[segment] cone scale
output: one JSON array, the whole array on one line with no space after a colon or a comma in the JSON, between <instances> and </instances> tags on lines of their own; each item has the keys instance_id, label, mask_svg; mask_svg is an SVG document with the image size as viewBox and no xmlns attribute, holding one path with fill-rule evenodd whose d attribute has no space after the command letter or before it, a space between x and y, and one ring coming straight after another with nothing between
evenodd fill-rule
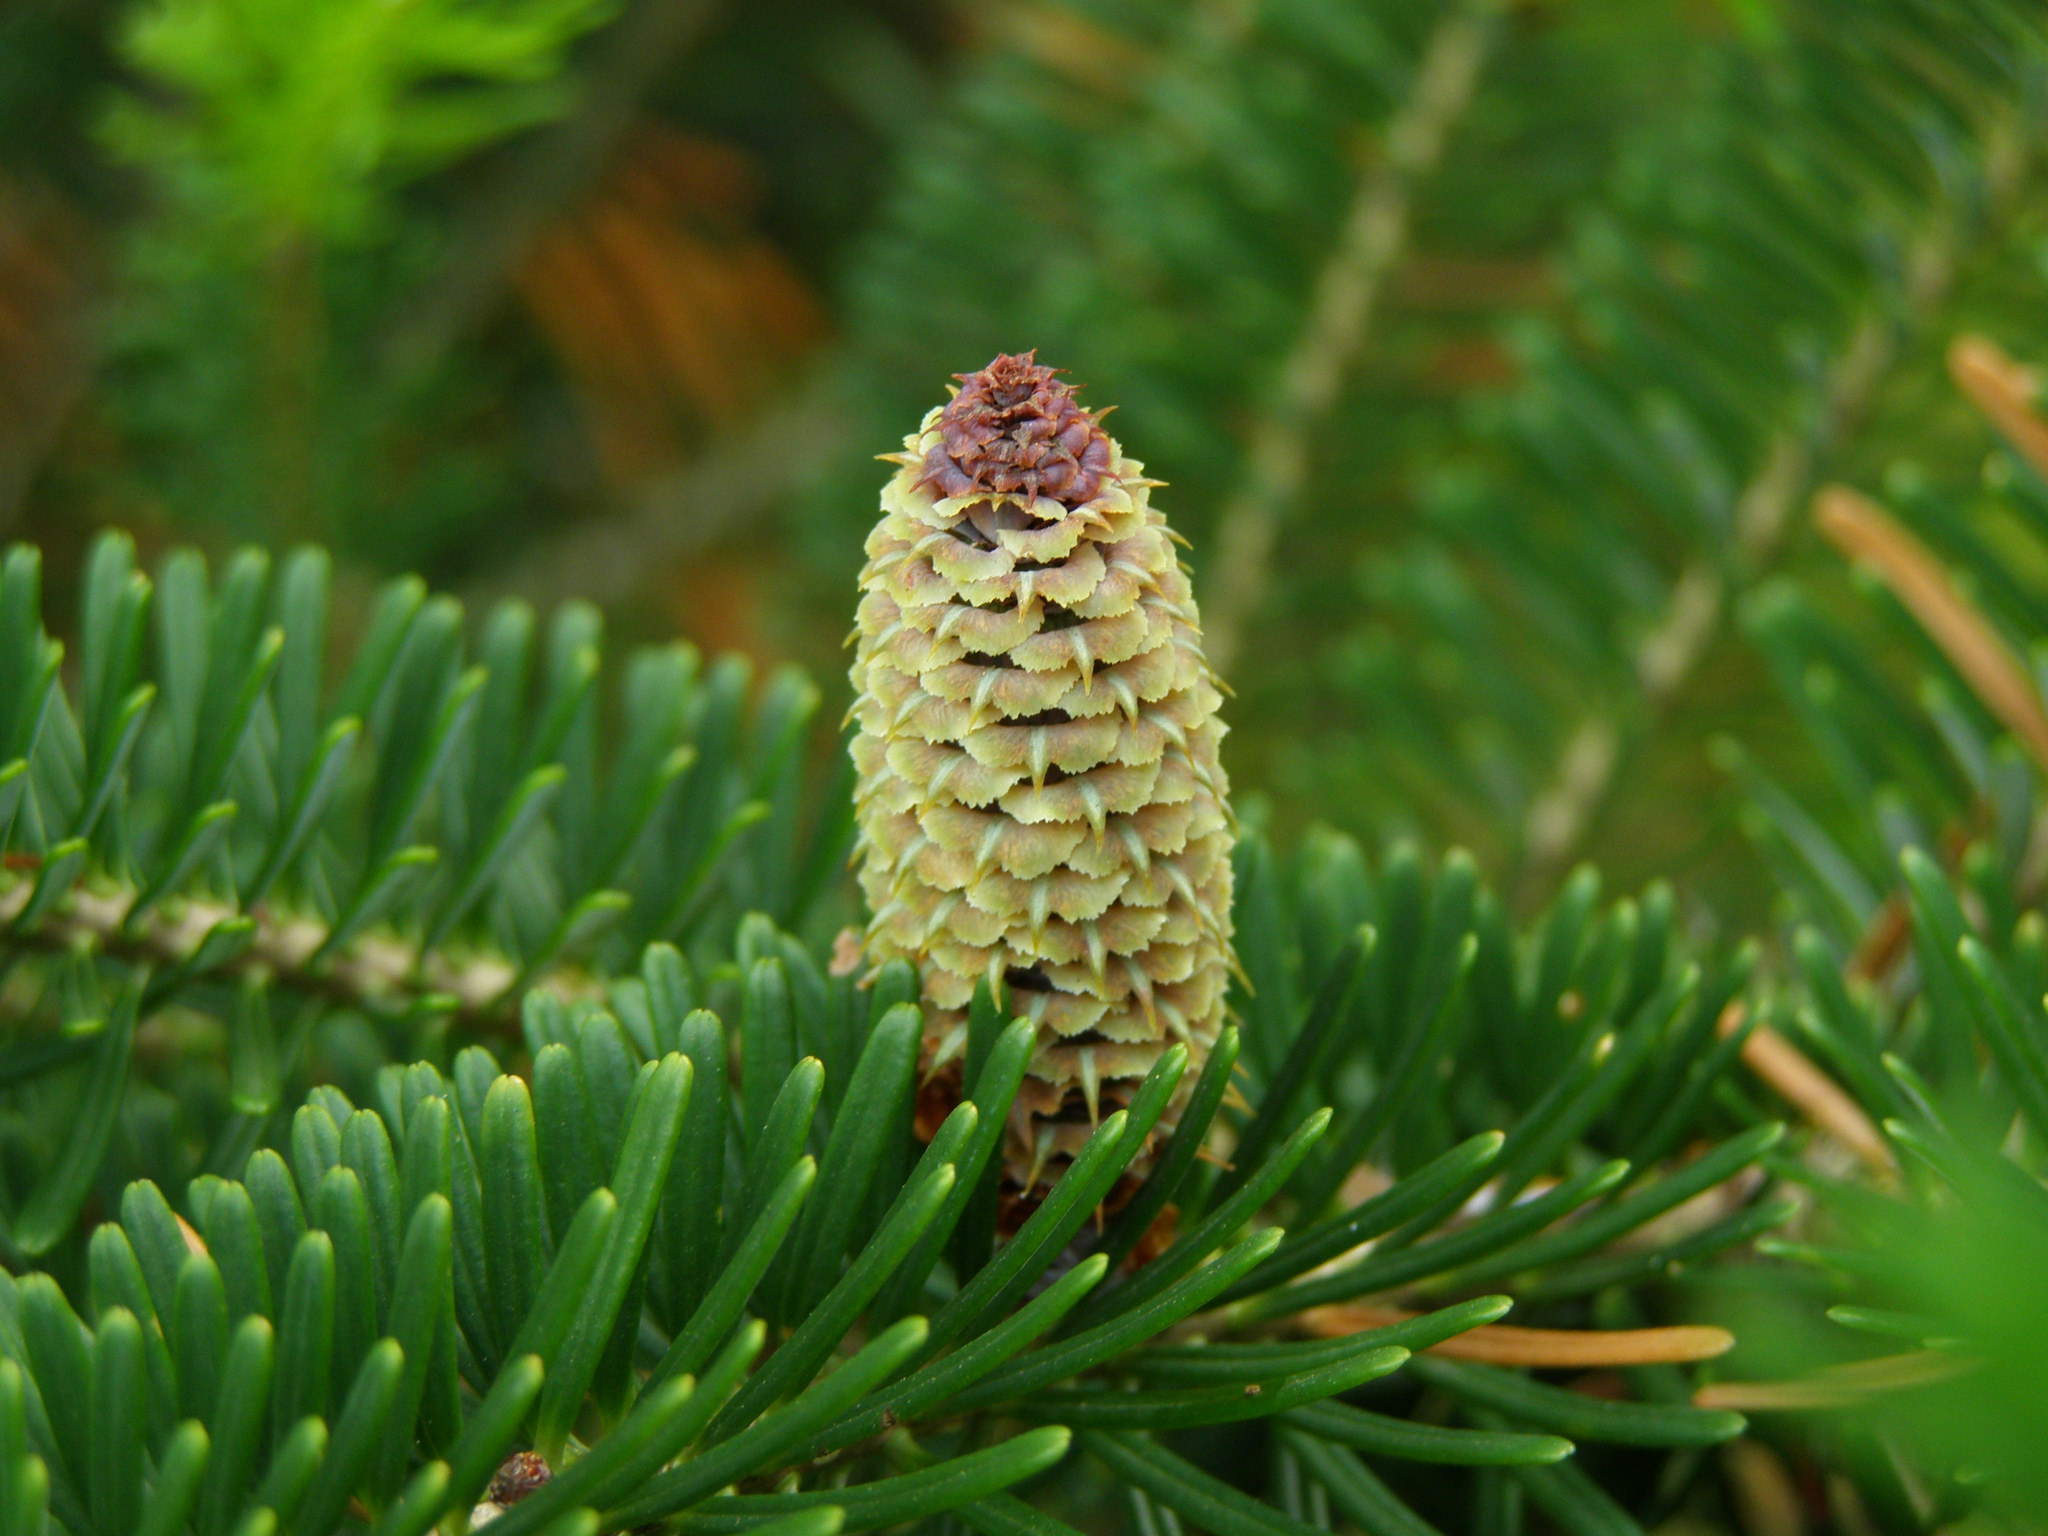
<instances>
[{"instance_id":1,"label":"cone scale","mask_svg":"<svg viewBox=\"0 0 2048 1536\"><path fill-rule=\"evenodd\" d=\"M1162 1052L1179 1040L1199 1067L1222 1024L1231 953L1231 831L1226 777L1218 759L1220 691L1202 653L1199 614L1149 481L1054 372L1028 356L1002 356L972 375L907 438L866 550L853 670L859 877L872 915L863 947L872 964L905 957L921 969L927 1020L923 1065L928 1082L957 1084L971 998L983 979L1037 1030L1036 1053L1012 1114L1007 1161L1011 1184L1027 1193L1075 1153L1099 1118L1123 1104Z\"/></svg>"}]
</instances>

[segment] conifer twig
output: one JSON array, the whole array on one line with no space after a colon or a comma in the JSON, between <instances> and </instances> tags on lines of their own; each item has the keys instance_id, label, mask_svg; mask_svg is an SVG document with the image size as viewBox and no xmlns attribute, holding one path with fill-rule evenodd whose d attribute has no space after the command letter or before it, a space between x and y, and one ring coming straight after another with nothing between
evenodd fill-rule
<instances>
[{"instance_id":1,"label":"conifer twig","mask_svg":"<svg viewBox=\"0 0 2048 1536\"><path fill-rule=\"evenodd\" d=\"M1809 484L1818 458L1866 408L1895 357L1888 320L1874 315L1859 326L1839 356L1825 389L1819 428L1809 434L1792 428L1782 429L1738 500L1736 549L1744 572L1753 576L1772 558L1791 510ZM1583 717L1560 752L1550 786L1532 802L1524 823L1525 887L1540 891L1573 856L1614 779L1622 747L1622 728L1609 713L1597 711ZM1660 618L1637 644L1632 662L1643 713L1654 718L1668 708L1690 679L1720 627L1732 593L1729 575L1717 559L1699 558L1680 573ZM1917 267L1928 273L1929 305L1948 285L1947 253L1929 247Z\"/></svg>"},{"instance_id":2,"label":"conifer twig","mask_svg":"<svg viewBox=\"0 0 2048 1536\"><path fill-rule=\"evenodd\" d=\"M1814 421L1780 429L1737 501L1733 560L1716 550L1693 560L1676 579L1662 615L1635 646L1632 667L1639 689L1632 730L1668 711L1700 665L1736 593L1764 571L1776 555L1786 526L1824 456L1836 449L1867 411L1898 357L1901 335L1945 301L1963 250L1964 232L1954 217L1940 220L1909 252L1898 310L1876 308L1854 329L1826 376ZM1541 893L1574 856L1613 783L1622 753L1625 730L1612 709L1595 707L1568 734L1549 784L1532 802L1524 818L1522 886L1531 894ZM2007 205L2023 164L2024 144L2006 124L1993 126L1983 161L1993 218Z\"/></svg>"},{"instance_id":3,"label":"conifer twig","mask_svg":"<svg viewBox=\"0 0 2048 1536\"><path fill-rule=\"evenodd\" d=\"M1337 243L1319 276L1292 349L1281 362L1271 402L1253 423L1240 483L1220 515L1204 602L1206 654L1226 673L1266 587L1268 569L1279 531L1303 493L1313 444L1334 407L1345 376L1365 345L1381 288L1407 246L1414 185L1439 162L1448 130L1468 106L1494 30L1499 6L1489 0L1467 0L1450 8L1435 26L1416 68L1407 98L1386 126L1384 147L1363 173Z\"/></svg>"},{"instance_id":4,"label":"conifer twig","mask_svg":"<svg viewBox=\"0 0 2048 1536\"><path fill-rule=\"evenodd\" d=\"M80 887L23 930L13 926L35 891L35 879L21 879L0 894L0 955L15 947L61 954L86 950L165 972L189 963L219 924L245 915L254 925L253 937L240 952L207 974L232 978L261 973L276 986L352 1006L392 1012L431 1002L475 1030L503 1030L517 1025L519 967L502 955L481 951L459 959L375 933L362 936L331 957L320 958L329 927L304 915L261 909L246 913L226 902L194 897L166 903L132 926L128 918L139 891L126 885ZM545 978L558 989L582 994L592 988L576 968L565 966Z\"/></svg>"}]
</instances>

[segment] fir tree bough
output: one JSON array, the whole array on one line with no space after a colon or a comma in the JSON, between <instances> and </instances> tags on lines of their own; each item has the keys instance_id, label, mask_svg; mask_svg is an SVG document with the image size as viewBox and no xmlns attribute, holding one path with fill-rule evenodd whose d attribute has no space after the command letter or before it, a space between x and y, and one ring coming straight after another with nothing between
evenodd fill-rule
<instances>
[{"instance_id":1,"label":"fir tree bough","mask_svg":"<svg viewBox=\"0 0 2048 1536\"><path fill-rule=\"evenodd\" d=\"M530 1528L731 1531L802 1517L805 1532L900 1525L949 1509L981 1532L1066 1529L1008 1493L1086 1447L1139 1505L1234 1532L1307 1530L1299 1519L1188 1463L1172 1437L1205 1426L1233 1449L1209 1464L1250 1480L1268 1450L1344 1507L1402 1507L1358 1451L1447 1475L1567 1478L1564 1497L1607 1499L1558 1469L1574 1435L1671 1454L1740 1432L1739 1415L1651 1402L1601 1405L1524 1380L1508 1365L1710 1357L1728 1342L1712 1328L1493 1334L1515 1292L1569 1325L1577 1298L1725 1250L1784 1216L1774 1201L1749 1203L1652 1251L1602 1253L1608 1243L1731 1178L1780 1135L1761 1125L1680 1166L1634 1171L1614 1150L1658 1151L1711 1075L1674 1094L1653 1048L1696 1035L1739 976L1673 965L1654 911L1574 905L1523 944L1505 939L1462 862L1432 878L1411 860L1371 874L1347 845L1328 845L1289 881L1308 954L1330 918L1351 932L1363 903L1423 941L1398 955L1352 937L1271 987L1323 996L1275 1040L1248 1019L1253 1103L1230 1174L1183 1155L1207 1135L1240 1042L1221 1035L1175 1137L1127 1209L1096 1236L1096 1205L1131 1165L1188 1069L1184 1047L1170 1047L1011 1239L991 1249L988 1169L1035 1044L1027 1019L995 1031L968 1097L918 1151L901 1101L873 1090L916 1039L918 1015L886 978L862 992L760 922L742 931L742 1019L728 1032L678 951L658 944L597 1003L532 993L523 1014L527 1077L504 1076L482 1048L377 1074L366 1107L321 1086L229 1180L205 1175L174 1196L142 1180L113 1200L69 1286L50 1273L0 1281L0 1442L31 1530L44 1510L66 1531L150 1529L416 1532L469 1511L509 1452L532 1446L552 1476L501 1515L504 1536ZM1580 956L1543 978L1593 1000L1566 1055L1514 1060L1497 1079L1463 1051L1482 1110L1397 1070L1361 1101L1309 1111L1304 1066L1319 1059L1341 1078L1473 1027L1456 974L1515 963L1517 953ZM762 1066L847 1027L856 1044L847 1073L805 1055L773 1077ZM1164 1200L1180 1210L1179 1235L1140 1268L1121 1263ZM1331 1199L1328 1176L1364 1146L1393 1177ZM1555 998L1514 989L1504 1037L1554 1013ZM1460 1408L1464 1426L1408 1427L1419 1390ZM1406 1383L1410 1355L1456 1339L1463 1359ZM1509 1199L1561 1157L1576 1172L1527 1199ZM1457 1214L1483 1185L1500 1198L1476 1221ZM1466 1132L1499 1112L1509 1132Z\"/></svg>"},{"instance_id":2,"label":"fir tree bough","mask_svg":"<svg viewBox=\"0 0 2048 1536\"><path fill-rule=\"evenodd\" d=\"M1743 615L1816 746L1826 774L1815 787L1788 785L1770 764L1730 741L1721 753L1747 798L1747 828L1799 920L1788 945L1803 987L1775 1023L1842 1085L1826 1117L1843 1150L1810 1173L1817 1207L1800 1230L1768 1244L1796 1278L1784 1290L1811 1296L1796 1348L1739 1363L1766 1379L1717 1383L1711 1401L1787 1414L1887 1518L1948 1522L1968 1512L1992 1521L2037 1524L2048 1498L2031 1431L2048 1412L2037 1368L2044 1344L2036 1295L2048 1258L2048 1207L2039 1178L2048 1115L2048 935L2040 911L2041 772L2048 767L2048 720L2022 657L2039 654L2048 442L2028 373L1985 338L1963 335L1948 348L1949 373L2008 442L1962 483L1902 462L1887 476L1886 505L1841 485L1822 489L1812 510L1821 530L1894 598L1830 615L1819 593L1782 580L1757 592ZM1892 676L1871 639L1885 630L1902 641L1926 675Z\"/></svg>"},{"instance_id":3,"label":"fir tree bough","mask_svg":"<svg viewBox=\"0 0 2048 1536\"><path fill-rule=\"evenodd\" d=\"M458 809L488 764L517 786L517 760L446 746L449 735L584 707L489 703L526 654L501 636L465 671L451 611L405 584L381 599L339 698L369 697L367 783L340 769L304 854L278 853L277 760L307 735L293 642L260 639L261 557L241 556L214 593L196 559L166 567L160 647L146 643L141 579L115 542L91 566L77 688L35 622L30 556L16 554L0 659L0 719L23 760L7 859L17 893L0 1105L11 1271L0 1283L0 1527L8 1532L417 1533L491 1516L499 1534L644 1529L816 1536L952 1517L983 1533L1060 1536L1107 1484L1138 1527L1295 1536L1333 1508L1376 1533L1455 1525L1511 1487L1610 1531L1658 1513L1601 1471L1607 1444L1655 1459L1667 1491L1697 1488L1700 1447L1742 1432L1740 1415L1676 1402L1728 1335L1669 1322L1688 1279L1786 1219L1787 1204L1746 1170L1784 1138L1730 1095L1713 1025L1748 984L1749 955L1686 955L1667 892L1603 906L1589 874L1521 935L1466 858L1370 860L1333 834L1284 857L1252 834L1233 851L1234 931L1246 979L1204 1059L1165 1039L1034 1204L1008 1202L993 1177L1042 1048L1040 1023L969 998L959 1094L941 1123L914 1134L923 984L906 960L841 975L766 911L715 926L692 911L771 903L795 924L819 853L772 814L705 887L704 862L774 780L674 777L675 744L636 712L675 693L630 686L607 774L594 719L557 749L562 800L471 905L434 875L371 905L390 846L480 857ZM289 1063L315 1008L379 1021L389 1045L434 1059L359 1066L347 1090ZM704 829L686 902L608 903L609 937L579 920L569 872L671 894L678 823ZM1523 1373L1589 1361L1649 1369L1640 1399L1597 1404ZM441 1004L423 978L491 956L515 1003ZM770 772L795 731L767 690L754 745L718 747L725 774ZM148 702L142 657L173 705L128 746L108 699ZM223 783L244 787L257 811L185 855ZM362 944L413 957L373 988L326 969ZM262 949L281 920L344 935L290 966ZM239 904L240 948L180 915ZM566 814L579 771L594 775L595 830ZM451 1011L478 1030L449 1060L440 1026ZM118 899L139 920L93 925L79 914ZM175 642L205 613L206 668ZM323 755L302 750L297 782L321 782ZM704 762L720 738L684 708ZM691 949L639 939L673 921Z\"/></svg>"},{"instance_id":4,"label":"fir tree bough","mask_svg":"<svg viewBox=\"0 0 2048 1536\"><path fill-rule=\"evenodd\" d=\"M0 565L0 809L6 865L0 889L13 1035L0 1051L0 1081L29 1088L34 1116L67 1104L44 1086L90 1057L95 1086L56 1148L23 1145L13 1175L16 1190L37 1189L16 1212L6 1251L36 1255L63 1238L108 1147L171 1145L151 1171L235 1170L297 1093L310 1051L332 1072L374 1040L365 1069L458 1039L508 1033L534 979L583 990L653 939L729 933L742 905L799 921L839 849L844 815L801 828L794 788L816 689L797 671L779 674L751 701L747 666L673 646L632 657L612 709L599 669L602 625L591 609L567 606L545 632L522 604L495 609L471 650L458 605L405 578L378 593L340 677L330 680L329 560L321 551L237 554L216 577L193 552L173 553L152 581L124 537L107 536L87 558L75 668L41 626L38 555L16 547ZM136 1105L150 1129L114 1137L122 1080L138 1031L172 1076L197 1059L225 1068L216 1092Z\"/></svg>"}]
</instances>

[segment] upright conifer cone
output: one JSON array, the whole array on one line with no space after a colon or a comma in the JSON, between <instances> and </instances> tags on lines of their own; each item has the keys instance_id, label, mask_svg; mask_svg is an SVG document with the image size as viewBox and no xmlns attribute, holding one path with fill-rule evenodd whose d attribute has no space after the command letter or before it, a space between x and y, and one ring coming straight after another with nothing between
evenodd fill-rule
<instances>
[{"instance_id":1,"label":"upright conifer cone","mask_svg":"<svg viewBox=\"0 0 2048 1536\"><path fill-rule=\"evenodd\" d=\"M1163 516L1149 505L1151 482L1036 354L1000 357L973 375L907 439L867 546L853 670L860 879L872 912L865 952L872 963L905 956L921 966L928 1016L926 1075L957 1073L971 996L983 977L1005 991L1010 1012L1036 1024L1039 1045L1012 1121L1011 1175L1026 1191L1080 1145L1099 1116L1122 1103L1171 1040L1184 1041L1199 1065L1221 1026L1230 956L1231 842L1218 689L1202 653L1199 616Z\"/></svg>"}]
</instances>

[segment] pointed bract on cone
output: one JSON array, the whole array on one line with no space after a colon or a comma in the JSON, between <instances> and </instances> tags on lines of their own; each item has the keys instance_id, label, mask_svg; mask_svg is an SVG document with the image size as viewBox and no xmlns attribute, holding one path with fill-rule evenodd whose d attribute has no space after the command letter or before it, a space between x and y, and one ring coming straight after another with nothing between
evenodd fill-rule
<instances>
[{"instance_id":1,"label":"pointed bract on cone","mask_svg":"<svg viewBox=\"0 0 2048 1536\"><path fill-rule=\"evenodd\" d=\"M859 876L872 913L865 946L870 963L905 957L921 967L928 1020L924 1061L927 1077L959 1069L971 996L984 978L1037 1028L1038 1046L1012 1121L1009 1175L1025 1191L1074 1153L1099 1117L1120 1106L1167 1046L1182 1040L1198 1068L1222 1024L1231 946L1231 829L1215 679L1202 653L1199 616L1164 519L1149 503L1150 482L1052 370L1030 355L997 357L908 437L866 549L854 666Z\"/></svg>"}]
</instances>

